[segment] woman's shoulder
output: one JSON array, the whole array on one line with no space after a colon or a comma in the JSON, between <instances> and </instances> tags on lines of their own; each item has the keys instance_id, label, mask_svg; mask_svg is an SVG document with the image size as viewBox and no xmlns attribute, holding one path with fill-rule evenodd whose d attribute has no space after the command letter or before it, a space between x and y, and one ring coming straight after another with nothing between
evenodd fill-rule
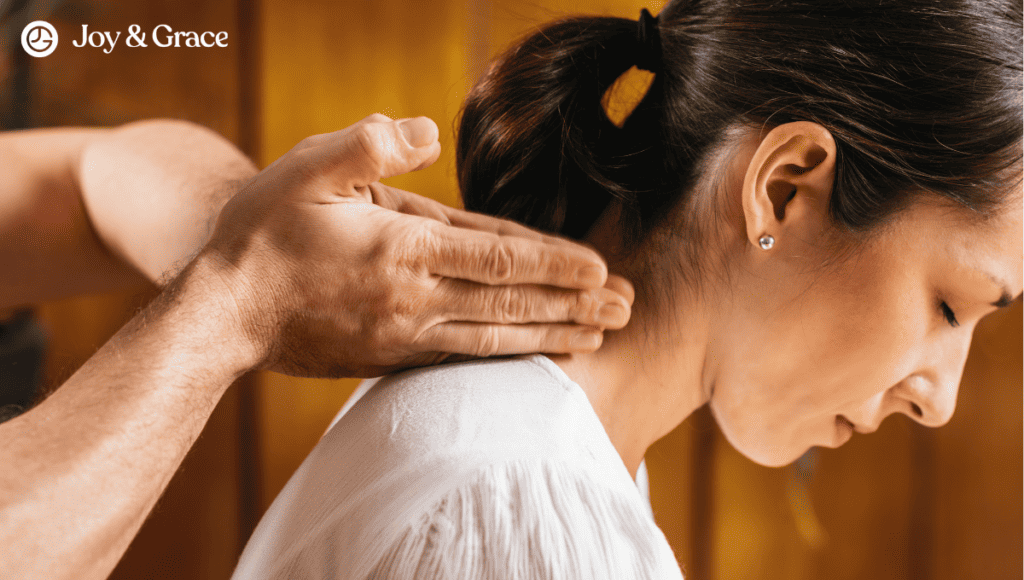
<instances>
[{"instance_id":1,"label":"woman's shoulder","mask_svg":"<svg viewBox=\"0 0 1024 580\"><path fill-rule=\"evenodd\" d=\"M374 383L329 430L277 498L248 545L236 578L306 577L311 569L348 570L324 577L363 578L373 568L418 557L437 558L500 549L471 543L485 537L511 550L528 550L527 546L543 537L558 543L618 538L618 546L647 543L652 536L663 557L667 544L650 517L640 495L583 392L548 359L537 356L440 366L394 375ZM459 544L435 553L416 550L442 544L442 531L454 529L450 525L468 525ZM564 544L551 545L550 558L563 558ZM408 576L390 572L376 577L402 578ZM482 518L471 523L459 518ZM624 553L614 557L627 562Z\"/></svg>"},{"instance_id":2,"label":"woman's shoulder","mask_svg":"<svg viewBox=\"0 0 1024 580\"><path fill-rule=\"evenodd\" d=\"M516 406L533 406L573 396L579 388L549 359L541 355L475 360L467 362L438 365L410 370L384 377L375 382L366 395L375 393L388 401L400 404L441 402L477 406L506 406L512 400ZM362 403L365 396L356 404Z\"/></svg>"},{"instance_id":3,"label":"woman's shoulder","mask_svg":"<svg viewBox=\"0 0 1024 580\"><path fill-rule=\"evenodd\" d=\"M606 436L583 391L546 357L536 355L525 357L491 359L417 369L385 377L374 383L340 418L324 438L377 440L372 453L413 454L418 457L441 454L455 455L465 461L480 453L491 459L498 457L571 453L578 444L588 445Z\"/></svg>"}]
</instances>

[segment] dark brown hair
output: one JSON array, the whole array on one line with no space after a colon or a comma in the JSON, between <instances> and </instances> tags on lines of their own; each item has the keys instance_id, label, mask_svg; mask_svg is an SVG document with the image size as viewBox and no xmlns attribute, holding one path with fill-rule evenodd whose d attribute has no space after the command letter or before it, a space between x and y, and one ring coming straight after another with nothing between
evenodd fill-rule
<instances>
[{"instance_id":1,"label":"dark brown hair","mask_svg":"<svg viewBox=\"0 0 1024 580\"><path fill-rule=\"evenodd\" d=\"M829 211L836 224L850 231L870 231L922 195L935 195L983 215L1005 201L1007 171L1018 174L1022 121L1022 6L1020 0L694 0L669 2L658 17L663 59L648 93L620 129L609 120L601 104L602 94L641 57L636 21L609 17L574 17L549 24L503 53L471 92L464 105L457 142L458 177L466 209L504 217L579 239L614 198L623 204L622 228L628 244L640 242L671 209L687 204L702 163L730 127L740 124L770 127L793 121L818 122L833 134L837 146L836 173Z\"/></svg>"}]
</instances>

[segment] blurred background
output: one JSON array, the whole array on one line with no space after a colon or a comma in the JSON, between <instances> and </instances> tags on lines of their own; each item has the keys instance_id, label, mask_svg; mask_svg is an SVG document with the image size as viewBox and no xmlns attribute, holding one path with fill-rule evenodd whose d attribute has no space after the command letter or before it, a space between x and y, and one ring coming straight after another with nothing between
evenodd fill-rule
<instances>
[{"instance_id":1,"label":"blurred background","mask_svg":"<svg viewBox=\"0 0 1024 580\"><path fill-rule=\"evenodd\" d=\"M588 12L636 18L644 6L657 13L663 3L622 0L374 0L147 0L0 0L0 126L4 129L66 125L113 125L151 117L184 118L210 127L234 142L263 167L308 135L340 129L375 111L396 118L426 114L439 123L444 154L432 168L388 182L457 206L452 132L461 101L492 55L540 23L569 13ZM767 470L739 456L724 440L704 409L649 450L653 509L689 580L803 579L1018 579L1022 577L1022 312L1019 302L987 319L978 327L952 422L938 431L926 429L901 416L887 420L874 436L857 436L840 450L811 451L791 467ZM301 380L262 372L244 378L226 395L199 441L112 577L226 579L257 521L354 388L357 381ZM0 327L0 404L28 405L65 379L155 293L149 289L134 294L92 297L49 304L11 316ZM145 32L162 23L176 30L228 31L229 48L117 48L112 52L70 48L85 23L92 30L124 31L138 23ZM23 26L41 18L56 26L62 41L54 55L39 59L27 56L19 45Z\"/></svg>"}]
</instances>

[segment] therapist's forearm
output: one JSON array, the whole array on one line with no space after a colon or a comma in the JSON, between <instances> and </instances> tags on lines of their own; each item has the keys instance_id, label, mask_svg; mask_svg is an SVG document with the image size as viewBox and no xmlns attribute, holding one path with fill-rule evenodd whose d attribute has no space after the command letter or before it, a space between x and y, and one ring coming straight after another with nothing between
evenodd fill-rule
<instances>
[{"instance_id":1,"label":"therapist's forearm","mask_svg":"<svg viewBox=\"0 0 1024 580\"><path fill-rule=\"evenodd\" d=\"M0 578L43 579L47 580L105 578L115 566L202 429L224 392L236 378L256 363L253 353L239 337L230 295L217 286L216 276L205 276L203 261L198 261L112 339L47 400L25 414L0 425Z\"/></svg>"}]
</instances>

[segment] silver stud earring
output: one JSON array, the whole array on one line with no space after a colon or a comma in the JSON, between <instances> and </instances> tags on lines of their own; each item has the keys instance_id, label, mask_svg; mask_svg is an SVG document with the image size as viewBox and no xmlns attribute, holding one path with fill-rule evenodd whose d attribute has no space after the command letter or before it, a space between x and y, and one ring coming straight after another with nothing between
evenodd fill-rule
<instances>
[{"instance_id":1,"label":"silver stud earring","mask_svg":"<svg viewBox=\"0 0 1024 580\"><path fill-rule=\"evenodd\" d=\"M775 242L774 237L768 234L763 234L759 239L759 243L760 247L764 250L768 250L772 248Z\"/></svg>"}]
</instances>

